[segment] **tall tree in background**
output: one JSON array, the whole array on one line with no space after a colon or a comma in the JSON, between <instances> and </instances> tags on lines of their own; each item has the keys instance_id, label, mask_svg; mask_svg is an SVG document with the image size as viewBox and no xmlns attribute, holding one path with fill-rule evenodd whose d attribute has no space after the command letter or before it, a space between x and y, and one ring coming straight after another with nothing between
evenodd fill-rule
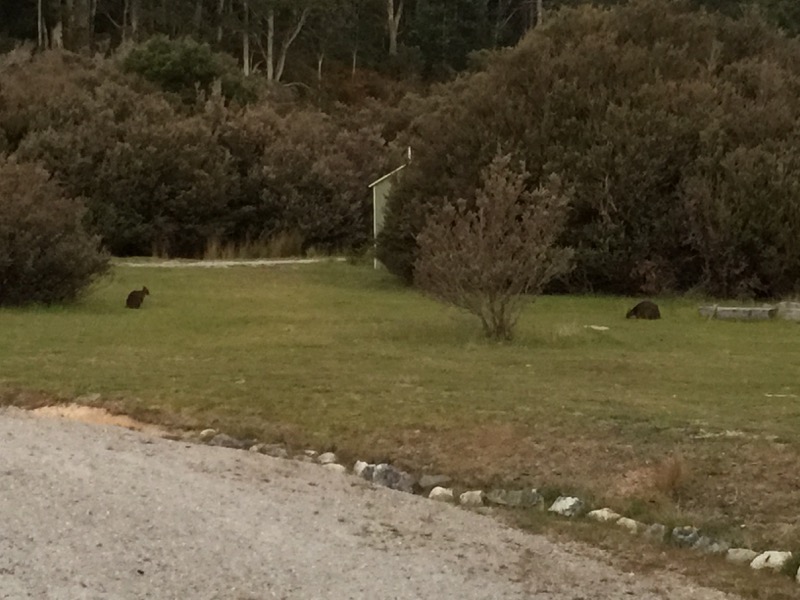
<instances>
[{"instance_id":1,"label":"tall tree in background","mask_svg":"<svg viewBox=\"0 0 800 600\"><path fill-rule=\"evenodd\" d=\"M475 50L515 45L526 32L563 8L587 4L590 0L123 0L0 0L0 32L5 38L33 40L41 48L62 48L82 52L101 43L112 49L127 41L140 42L154 35L188 36L238 57L243 71L260 70L272 82L284 81L296 55L300 64L316 58L318 81L322 65L333 60L349 64L353 73L360 64L379 69L400 52L402 43L419 51L407 72L414 73L418 65L424 65L427 77L448 77L467 66L467 57ZM800 2L793 0L683 0L684 5L719 11L738 18L753 8L792 36L800 30ZM619 4L624 0L591 0L592 4L604 7Z\"/></svg>"},{"instance_id":2,"label":"tall tree in background","mask_svg":"<svg viewBox=\"0 0 800 600\"><path fill-rule=\"evenodd\" d=\"M66 11L67 18L66 19L66 47L73 51L79 51L88 49L91 45L92 39L92 34L94 30L92 0L65 0L64 6Z\"/></svg>"},{"instance_id":3,"label":"tall tree in background","mask_svg":"<svg viewBox=\"0 0 800 600\"><path fill-rule=\"evenodd\" d=\"M398 41L399 25L402 18L404 7L404 0L398 0L397 5L394 0L386 0L387 18L387 23L389 46L388 51L390 56L396 56L398 52Z\"/></svg>"},{"instance_id":4,"label":"tall tree in background","mask_svg":"<svg viewBox=\"0 0 800 600\"><path fill-rule=\"evenodd\" d=\"M245 76L249 76L251 73L251 64L250 39L251 35L250 28L250 10L248 0L242 0L242 17L243 21L242 36L242 68ZM272 67L272 59L270 55L269 60L269 66ZM271 21L269 25L273 25Z\"/></svg>"},{"instance_id":5,"label":"tall tree in background","mask_svg":"<svg viewBox=\"0 0 800 600\"><path fill-rule=\"evenodd\" d=\"M243 41L243 48L249 47L249 38L254 37L264 62L267 81L276 83L281 81L286 65L289 50L305 26L310 15L321 6L322 0L243 0L244 7L242 22L243 35L247 37L247 42Z\"/></svg>"},{"instance_id":6,"label":"tall tree in background","mask_svg":"<svg viewBox=\"0 0 800 600\"><path fill-rule=\"evenodd\" d=\"M306 26L306 43L310 45L316 59L316 77L318 85L323 81L323 64L331 53L337 53L345 49L348 44L348 24L358 25L358 17L357 2L353 0L329 0L313 12Z\"/></svg>"},{"instance_id":7,"label":"tall tree in background","mask_svg":"<svg viewBox=\"0 0 800 600\"><path fill-rule=\"evenodd\" d=\"M43 48L47 46L46 26L44 21L43 4L43 0L37 0L37 44L39 48Z\"/></svg>"}]
</instances>

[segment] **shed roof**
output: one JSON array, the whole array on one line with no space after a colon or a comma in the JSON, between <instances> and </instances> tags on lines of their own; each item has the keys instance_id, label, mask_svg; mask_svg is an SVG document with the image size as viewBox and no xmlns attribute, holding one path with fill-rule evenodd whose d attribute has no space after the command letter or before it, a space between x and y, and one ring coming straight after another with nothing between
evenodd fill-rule
<instances>
[{"instance_id":1,"label":"shed roof","mask_svg":"<svg viewBox=\"0 0 800 600\"><path fill-rule=\"evenodd\" d=\"M406 167L408 165L403 164L389 173L381 177L368 185L371 188L397 173Z\"/></svg>"}]
</instances>

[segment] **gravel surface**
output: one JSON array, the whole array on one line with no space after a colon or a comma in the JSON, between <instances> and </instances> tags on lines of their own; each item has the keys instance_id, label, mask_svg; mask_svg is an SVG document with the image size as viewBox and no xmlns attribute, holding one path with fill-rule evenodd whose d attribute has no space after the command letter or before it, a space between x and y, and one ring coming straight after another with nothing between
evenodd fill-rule
<instances>
[{"instance_id":1,"label":"gravel surface","mask_svg":"<svg viewBox=\"0 0 800 600\"><path fill-rule=\"evenodd\" d=\"M596 600L620 599L721 600L734 598L696 585L670 574L633 576L609 566L603 553L575 544L560 544L505 527L490 518L414 496L373 487L353 477L331 473L316 465L275 459L247 452L174 442L112 426L90 425L58 418L36 416L14 409L0 409L0 599L159 599L201 600L322 599L416 600L420 598Z\"/></svg>"}]
</instances>

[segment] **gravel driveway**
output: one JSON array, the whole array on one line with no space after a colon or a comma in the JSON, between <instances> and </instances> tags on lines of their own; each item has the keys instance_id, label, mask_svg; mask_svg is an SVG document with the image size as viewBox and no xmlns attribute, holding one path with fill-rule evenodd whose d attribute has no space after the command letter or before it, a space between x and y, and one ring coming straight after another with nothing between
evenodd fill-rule
<instances>
[{"instance_id":1,"label":"gravel driveway","mask_svg":"<svg viewBox=\"0 0 800 600\"><path fill-rule=\"evenodd\" d=\"M461 600L488 599L616 600L621 599L720 600L733 597L698 587L672 574L633 576L609 566L600 552L577 545L560 544L502 526L490 518L406 494L373 487L353 477L331 473L316 465L280 460L245 452L169 441L111 426L90 425L62 419L39 417L14 409L0 410L0 599L207 599L258 600L276 598L309 600L457 598Z\"/></svg>"}]
</instances>

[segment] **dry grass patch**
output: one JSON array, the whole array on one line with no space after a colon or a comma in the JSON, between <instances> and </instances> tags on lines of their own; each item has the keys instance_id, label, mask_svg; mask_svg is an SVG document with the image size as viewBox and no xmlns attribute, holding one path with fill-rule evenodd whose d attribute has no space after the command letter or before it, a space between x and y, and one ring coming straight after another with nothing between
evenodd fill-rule
<instances>
[{"instance_id":1,"label":"dry grass patch","mask_svg":"<svg viewBox=\"0 0 800 600\"><path fill-rule=\"evenodd\" d=\"M653 484L656 490L674 500L678 500L689 482L691 476L688 465L682 454L676 453L659 461L653 470Z\"/></svg>"}]
</instances>

